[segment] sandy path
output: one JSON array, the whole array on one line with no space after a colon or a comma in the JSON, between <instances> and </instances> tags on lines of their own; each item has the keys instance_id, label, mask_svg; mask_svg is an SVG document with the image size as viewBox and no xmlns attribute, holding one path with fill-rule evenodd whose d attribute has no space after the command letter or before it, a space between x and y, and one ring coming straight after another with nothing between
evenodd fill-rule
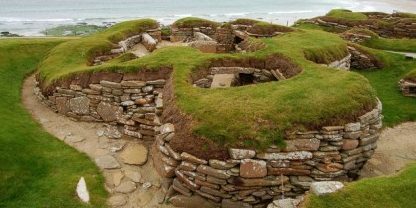
<instances>
[{"instance_id":1,"label":"sandy path","mask_svg":"<svg viewBox=\"0 0 416 208\"><path fill-rule=\"evenodd\" d=\"M377 144L377 148L374 155L367 163L364 167L362 171L362 177L371 177L383 175L387 175L395 173L401 169L409 163L416 161L416 122L410 122L401 124L393 128L388 128L384 129Z\"/></svg>"},{"instance_id":2,"label":"sandy path","mask_svg":"<svg viewBox=\"0 0 416 208\"><path fill-rule=\"evenodd\" d=\"M170 205L162 204L165 195L163 189L164 183L157 174L153 166L152 160L150 154L146 163L141 166L124 164L120 158L120 154L126 146L134 144L140 144L149 147L151 142L144 143L141 141L125 138L117 139L110 139L102 135L105 128L104 124L98 123L75 122L64 116L55 113L39 102L33 91L35 80L33 75L24 81L22 93L22 101L25 107L42 126L48 132L69 145L74 147L78 150L86 153L94 162L98 158L105 156L112 156L119 164L120 168L107 169L97 164L103 172L106 179L105 185L110 194L108 202L113 207L139 208L140 207L174 207Z\"/></svg>"}]
</instances>

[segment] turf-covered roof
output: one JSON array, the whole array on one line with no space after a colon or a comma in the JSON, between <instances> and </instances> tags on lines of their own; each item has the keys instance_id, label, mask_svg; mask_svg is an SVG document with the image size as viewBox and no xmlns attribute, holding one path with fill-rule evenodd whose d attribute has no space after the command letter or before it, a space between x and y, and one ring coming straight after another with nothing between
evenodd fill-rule
<instances>
[{"instance_id":1,"label":"turf-covered roof","mask_svg":"<svg viewBox=\"0 0 416 208\"><path fill-rule=\"evenodd\" d=\"M108 34L118 34L117 38L123 36L124 32L138 33L143 30L136 26L143 24L147 26L150 20L141 20L128 23L123 23L93 36L67 42L56 47L42 63L39 68L40 76L46 84L51 84L55 81L79 73L98 71L120 71L127 72L145 69L158 70L162 67L173 67L173 90L177 107L193 119L192 130L196 135L211 139L221 144L256 147L279 143L286 131L302 128L308 129L325 125L339 125L354 120L363 113L373 108L377 102L375 92L366 78L356 73L328 68L309 60L327 63L347 56L346 43L336 35L321 31L313 30L297 30L274 38L260 39L267 46L263 49L255 52L240 54L208 54L189 47L169 47L157 50L151 54L142 58L124 62L115 61L96 66L88 66L89 61L97 51L108 50L110 45L121 38L108 39ZM213 60L226 59L238 60L266 58L273 54L280 54L301 67L303 71L294 77L283 81L273 82L222 89L205 89L193 87L189 76L200 66L205 65Z\"/></svg>"}]
</instances>

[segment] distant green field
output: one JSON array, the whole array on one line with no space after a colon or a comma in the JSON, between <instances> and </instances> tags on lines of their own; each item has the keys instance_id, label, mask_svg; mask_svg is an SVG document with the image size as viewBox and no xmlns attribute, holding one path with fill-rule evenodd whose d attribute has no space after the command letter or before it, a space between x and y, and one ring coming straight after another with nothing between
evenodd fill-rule
<instances>
[{"instance_id":1,"label":"distant green field","mask_svg":"<svg viewBox=\"0 0 416 208\"><path fill-rule=\"evenodd\" d=\"M36 67L41 58L52 48L63 41L59 39L1 39L0 44L0 95L1 99L0 108L0 207L9 208L39 208L52 207L56 208L101 207L105 207L107 194L103 185L103 177L96 166L86 155L79 152L45 132L39 124L35 122L21 104L21 86L23 81ZM90 193L91 205L86 205L80 202L75 193L76 184L81 176L85 177Z\"/></svg>"}]
</instances>

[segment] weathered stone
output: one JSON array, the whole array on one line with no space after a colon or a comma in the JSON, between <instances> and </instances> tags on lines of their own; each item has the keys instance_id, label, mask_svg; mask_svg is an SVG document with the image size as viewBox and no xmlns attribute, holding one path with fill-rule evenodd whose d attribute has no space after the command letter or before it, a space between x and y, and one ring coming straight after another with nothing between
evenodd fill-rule
<instances>
[{"instance_id":1,"label":"weathered stone","mask_svg":"<svg viewBox=\"0 0 416 208\"><path fill-rule=\"evenodd\" d=\"M147 159L148 151L146 147L141 144L133 143L130 144L126 146L124 150L120 153L120 157L123 162L127 164L134 165L142 165L146 163Z\"/></svg>"},{"instance_id":2,"label":"weathered stone","mask_svg":"<svg viewBox=\"0 0 416 208\"><path fill-rule=\"evenodd\" d=\"M317 195L318 196L326 195L332 193L333 193L343 188L344 186L341 182L335 181L327 181L323 182L316 182L312 183L311 188L311 192Z\"/></svg>"},{"instance_id":3,"label":"weathered stone","mask_svg":"<svg viewBox=\"0 0 416 208\"><path fill-rule=\"evenodd\" d=\"M122 87L131 88L140 88L145 86L146 84L145 82L141 81L123 81L120 83Z\"/></svg>"},{"instance_id":4,"label":"weathered stone","mask_svg":"<svg viewBox=\"0 0 416 208\"><path fill-rule=\"evenodd\" d=\"M321 128L325 131L330 131L328 132L335 131L344 130L344 126L328 126Z\"/></svg>"},{"instance_id":5,"label":"weathered stone","mask_svg":"<svg viewBox=\"0 0 416 208\"><path fill-rule=\"evenodd\" d=\"M228 151L231 158L234 159L249 159L253 158L256 154L257 153L253 150L241 149L230 148Z\"/></svg>"},{"instance_id":6,"label":"weathered stone","mask_svg":"<svg viewBox=\"0 0 416 208\"><path fill-rule=\"evenodd\" d=\"M226 185L227 183L227 181L223 179L215 178L217 177L207 176L206 181L207 179L207 182L220 185Z\"/></svg>"},{"instance_id":7,"label":"weathered stone","mask_svg":"<svg viewBox=\"0 0 416 208\"><path fill-rule=\"evenodd\" d=\"M89 203L90 199L89 192L88 192L86 183L84 177L81 177L78 183L77 182L76 192L79 198L85 203Z\"/></svg>"},{"instance_id":8,"label":"weathered stone","mask_svg":"<svg viewBox=\"0 0 416 208\"><path fill-rule=\"evenodd\" d=\"M241 161L240 168L240 176L246 178L259 178L264 177L267 175L267 171L266 162L262 160L245 159Z\"/></svg>"},{"instance_id":9,"label":"weathered stone","mask_svg":"<svg viewBox=\"0 0 416 208\"><path fill-rule=\"evenodd\" d=\"M245 187L267 186L278 186L287 183L289 180L289 178L285 176L281 177L264 178L252 179L248 179L237 177L232 179L230 182L233 184Z\"/></svg>"},{"instance_id":10,"label":"weathered stone","mask_svg":"<svg viewBox=\"0 0 416 208\"><path fill-rule=\"evenodd\" d=\"M104 132L105 135L110 138L118 139L122 137L122 135L118 129L118 127L117 126L107 125L106 124L106 128Z\"/></svg>"},{"instance_id":11,"label":"weathered stone","mask_svg":"<svg viewBox=\"0 0 416 208\"><path fill-rule=\"evenodd\" d=\"M117 207L125 205L127 202L127 197L125 195L121 194L119 194L111 196L108 200L108 204L112 207Z\"/></svg>"},{"instance_id":12,"label":"weathered stone","mask_svg":"<svg viewBox=\"0 0 416 208\"><path fill-rule=\"evenodd\" d=\"M198 172L211 176L222 179L226 179L230 178L230 174L229 176L226 172L227 171L215 169L209 166L203 165L199 165L197 169L197 173Z\"/></svg>"},{"instance_id":13,"label":"weathered stone","mask_svg":"<svg viewBox=\"0 0 416 208\"><path fill-rule=\"evenodd\" d=\"M176 207L193 208L193 207L210 208L217 208L216 204L213 203L198 195L191 196L177 195L169 199L169 202Z\"/></svg>"},{"instance_id":14,"label":"weathered stone","mask_svg":"<svg viewBox=\"0 0 416 208\"><path fill-rule=\"evenodd\" d=\"M361 128L361 123L359 122L355 123L349 123L345 125L345 130L346 132L350 132L359 131Z\"/></svg>"},{"instance_id":15,"label":"weathered stone","mask_svg":"<svg viewBox=\"0 0 416 208\"><path fill-rule=\"evenodd\" d=\"M298 152L280 153L261 153L256 156L256 157L260 159L273 160L301 160L310 159L312 158L312 154L311 152L303 151L296 151Z\"/></svg>"},{"instance_id":16,"label":"weathered stone","mask_svg":"<svg viewBox=\"0 0 416 208\"><path fill-rule=\"evenodd\" d=\"M226 193L224 193L222 192L208 187L202 186L200 190L203 192L207 193L211 195L216 196L223 198L231 198L231 195Z\"/></svg>"},{"instance_id":17,"label":"weathered stone","mask_svg":"<svg viewBox=\"0 0 416 208\"><path fill-rule=\"evenodd\" d=\"M64 115L70 111L71 110L70 107L69 103L68 98L64 97L56 97L55 99L56 107L59 113Z\"/></svg>"},{"instance_id":18,"label":"weathered stone","mask_svg":"<svg viewBox=\"0 0 416 208\"><path fill-rule=\"evenodd\" d=\"M368 145L369 144L374 143L378 140L379 136L379 134L374 134L376 135L371 135L367 137L363 138L361 138L360 142L360 146Z\"/></svg>"},{"instance_id":19,"label":"weathered stone","mask_svg":"<svg viewBox=\"0 0 416 208\"><path fill-rule=\"evenodd\" d=\"M315 138L311 138L313 139L302 139L288 140L284 141L286 142L286 146L284 149L284 151L288 152L297 151L317 151L320 145L320 140Z\"/></svg>"},{"instance_id":20,"label":"weathered stone","mask_svg":"<svg viewBox=\"0 0 416 208\"><path fill-rule=\"evenodd\" d=\"M233 74L215 74L213 80L211 84L211 88L224 88L231 87L234 83L236 80L235 75Z\"/></svg>"},{"instance_id":21,"label":"weathered stone","mask_svg":"<svg viewBox=\"0 0 416 208\"><path fill-rule=\"evenodd\" d=\"M196 170L197 166L194 164L184 161L182 161L180 165L178 167L179 170L193 171Z\"/></svg>"},{"instance_id":22,"label":"weathered stone","mask_svg":"<svg viewBox=\"0 0 416 208\"><path fill-rule=\"evenodd\" d=\"M294 199L288 198L284 199L274 200L271 204L272 206L270 207L275 208L295 208L297 207ZM270 204L269 206L266 208L269 208Z\"/></svg>"},{"instance_id":23,"label":"weathered stone","mask_svg":"<svg viewBox=\"0 0 416 208\"><path fill-rule=\"evenodd\" d=\"M134 182L130 181L124 181L126 182L122 182L119 186L115 188L115 191L121 193L129 193L133 192L136 188L136 184Z\"/></svg>"},{"instance_id":24,"label":"weathered stone","mask_svg":"<svg viewBox=\"0 0 416 208\"><path fill-rule=\"evenodd\" d=\"M124 172L125 176L131 179L132 181L137 183L141 182L141 174L139 172L130 170L125 170Z\"/></svg>"},{"instance_id":25,"label":"weathered stone","mask_svg":"<svg viewBox=\"0 0 416 208\"><path fill-rule=\"evenodd\" d=\"M100 116L105 122L110 122L115 121L121 117L123 113L123 109L121 107L112 105L106 102L100 102L97 107L97 112Z\"/></svg>"},{"instance_id":26,"label":"weathered stone","mask_svg":"<svg viewBox=\"0 0 416 208\"><path fill-rule=\"evenodd\" d=\"M276 175L278 176L283 174L284 175L306 175L310 174L310 170L304 169L298 169L287 167L289 168L280 168L268 167L267 170L269 175Z\"/></svg>"},{"instance_id":27,"label":"weathered stone","mask_svg":"<svg viewBox=\"0 0 416 208\"><path fill-rule=\"evenodd\" d=\"M120 83L112 82L104 80L100 81L100 84L101 86L115 89L121 89L122 87Z\"/></svg>"},{"instance_id":28,"label":"weathered stone","mask_svg":"<svg viewBox=\"0 0 416 208\"><path fill-rule=\"evenodd\" d=\"M160 151L157 150L156 143L154 143L151 149L152 151L152 153L153 163L156 170L159 174L161 176L166 178L170 178L174 176L175 174L175 168L164 163L161 157L161 155Z\"/></svg>"},{"instance_id":29,"label":"weathered stone","mask_svg":"<svg viewBox=\"0 0 416 208\"><path fill-rule=\"evenodd\" d=\"M351 150L356 148L357 146L358 148L359 142L358 140L344 139L343 142L342 149L345 150Z\"/></svg>"},{"instance_id":30,"label":"weathered stone","mask_svg":"<svg viewBox=\"0 0 416 208\"><path fill-rule=\"evenodd\" d=\"M214 168L218 169L227 170L232 168L236 166L239 163L233 162L228 162L212 159L210 160L209 161L209 165Z\"/></svg>"},{"instance_id":31,"label":"weathered stone","mask_svg":"<svg viewBox=\"0 0 416 208\"><path fill-rule=\"evenodd\" d=\"M88 114L89 112L89 108L90 102L89 98L85 97L78 97L70 99L70 108L74 113L83 115L84 114Z\"/></svg>"},{"instance_id":32,"label":"weathered stone","mask_svg":"<svg viewBox=\"0 0 416 208\"><path fill-rule=\"evenodd\" d=\"M165 144L165 146L170 156L174 159L179 161L180 159L181 161L181 157L180 154L173 150L169 144Z\"/></svg>"},{"instance_id":33,"label":"weathered stone","mask_svg":"<svg viewBox=\"0 0 416 208\"><path fill-rule=\"evenodd\" d=\"M209 182L198 179L195 179L195 183L201 186L204 186L209 187L215 189L220 189L220 186L217 184L209 183Z\"/></svg>"},{"instance_id":34,"label":"weathered stone","mask_svg":"<svg viewBox=\"0 0 416 208\"><path fill-rule=\"evenodd\" d=\"M316 168L321 171L326 173L331 172L335 172L339 171L344 168L342 164L338 163L327 163L323 164L321 163L317 165Z\"/></svg>"},{"instance_id":35,"label":"weathered stone","mask_svg":"<svg viewBox=\"0 0 416 208\"><path fill-rule=\"evenodd\" d=\"M199 195L212 200L213 201L219 203L221 200L221 198L216 196L214 196L210 194L197 190L196 193L199 194Z\"/></svg>"},{"instance_id":36,"label":"weathered stone","mask_svg":"<svg viewBox=\"0 0 416 208\"><path fill-rule=\"evenodd\" d=\"M205 164L209 163L207 161L196 157L188 153L184 152L182 152L181 157L181 159L195 164Z\"/></svg>"},{"instance_id":37,"label":"weathered stone","mask_svg":"<svg viewBox=\"0 0 416 208\"><path fill-rule=\"evenodd\" d=\"M98 166L103 169L113 169L120 168L120 164L118 162L113 156L109 155L104 155L96 158L95 161Z\"/></svg>"},{"instance_id":38,"label":"weathered stone","mask_svg":"<svg viewBox=\"0 0 416 208\"><path fill-rule=\"evenodd\" d=\"M192 181L185 176L181 171L177 170L175 172L176 178L180 181L188 188L195 191L196 189L197 191L200 187L201 186L197 184Z\"/></svg>"},{"instance_id":39,"label":"weathered stone","mask_svg":"<svg viewBox=\"0 0 416 208\"><path fill-rule=\"evenodd\" d=\"M182 194L186 196L191 196L192 194L192 192L186 187L177 179L175 178L173 181L173 185L172 185L175 190Z\"/></svg>"},{"instance_id":40,"label":"weathered stone","mask_svg":"<svg viewBox=\"0 0 416 208\"><path fill-rule=\"evenodd\" d=\"M347 132L344 134L344 138L347 139L356 139L360 138L360 137L362 133L361 131L356 131L352 132Z\"/></svg>"},{"instance_id":41,"label":"weathered stone","mask_svg":"<svg viewBox=\"0 0 416 208\"><path fill-rule=\"evenodd\" d=\"M160 134L165 134L170 133L175 131L174 125L169 123L165 123L167 124L162 124L164 125L160 126Z\"/></svg>"}]
</instances>

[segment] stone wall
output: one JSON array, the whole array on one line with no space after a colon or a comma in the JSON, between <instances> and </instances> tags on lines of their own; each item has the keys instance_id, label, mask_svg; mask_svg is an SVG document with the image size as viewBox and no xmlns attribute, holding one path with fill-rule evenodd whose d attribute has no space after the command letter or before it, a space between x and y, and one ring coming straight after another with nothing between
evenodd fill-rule
<instances>
[{"instance_id":1,"label":"stone wall","mask_svg":"<svg viewBox=\"0 0 416 208\"><path fill-rule=\"evenodd\" d=\"M156 138L152 151L155 166L162 177L174 178L170 190L178 192L183 195L189 196L196 194L214 202L223 208L238 207L265 207L274 199L280 199L282 195L286 197L295 197L301 195L310 188L311 183L318 181L328 181L332 180L347 181L357 177L359 171L369 158L373 155L382 125L381 106L380 101L376 108L360 117L357 121L340 126L327 126L320 129L304 132L297 132L287 136L285 140L286 144L285 148L273 146L262 152L250 149L229 148L229 159L224 161L216 160L205 160L194 156L186 152L177 152L168 144L175 134L175 130L173 124L164 124Z\"/></svg>"},{"instance_id":2,"label":"stone wall","mask_svg":"<svg viewBox=\"0 0 416 208\"><path fill-rule=\"evenodd\" d=\"M350 67L354 68L355 69L364 69L362 70L377 69L382 68L383 66L382 62L378 60L375 56L367 52L353 46L348 46L348 50L351 55Z\"/></svg>"},{"instance_id":3,"label":"stone wall","mask_svg":"<svg viewBox=\"0 0 416 208\"><path fill-rule=\"evenodd\" d=\"M158 134L161 123L158 116L162 113L163 107L163 99L162 90L165 83L165 79L160 79L145 81L129 74L121 74L113 73L106 76L93 75L82 83L76 81L75 79L66 84L61 84L53 89L49 96L42 94L41 90L38 86L35 91L40 100L56 112L76 120L90 122L104 122L109 124L106 133L109 138L120 138L123 134L135 138L153 140L154 136Z\"/></svg>"},{"instance_id":4,"label":"stone wall","mask_svg":"<svg viewBox=\"0 0 416 208\"><path fill-rule=\"evenodd\" d=\"M328 67L340 69L345 70L350 70L351 60L351 54L348 54L347 56L340 60L335 61L329 64L328 63Z\"/></svg>"},{"instance_id":5,"label":"stone wall","mask_svg":"<svg viewBox=\"0 0 416 208\"><path fill-rule=\"evenodd\" d=\"M401 91L404 96L415 97L416 97L416 82L408 80L402 79L401 81L400 79L399 86Z\"/></svg>"},{"instance_id":6,"label":"stone wall","mask_svg":"<svg viewBox=\"0 0 416 208\"><path fill-rule=\"evenodd\" d=\"M172 32L171 37L171 41L174 42L186 42L192 40L194 36L194 32L199 32L204 34L212 38L213 39L215 39L215 28L208 27L190 28L182 28L172 27L171 30Z\"/></svg>"}]
</instances>

